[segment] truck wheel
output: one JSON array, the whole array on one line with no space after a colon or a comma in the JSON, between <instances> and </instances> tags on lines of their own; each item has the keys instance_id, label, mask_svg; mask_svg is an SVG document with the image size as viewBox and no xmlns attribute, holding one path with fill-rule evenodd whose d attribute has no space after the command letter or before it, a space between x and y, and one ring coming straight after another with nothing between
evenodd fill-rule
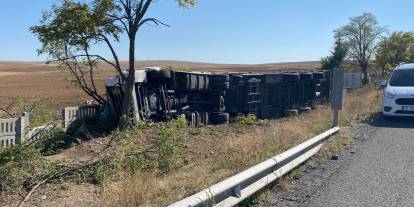
<instances>
[{"instance_id":1,"label":"truck wheel","mask_svg":"<svg viewBox=\"0 0 414 207\"><path fill-rule=\"evenodd\" d=\"M170 79L172 78L171 71L169 70L152 70L148 72L148 78L150 81L151 82L157 82L165 80Z\"/></svg>"},{"instance_id":2,"label":"truck wheel","mask_svg":"<svg viewBox=\"0 0 414 207\"><path fill-rule=\"evenodd\" d=\"M228 82L210 82L210 84L209 84L212 90L220 90L220 91L229 89L230 85L230 83Z\"/></svg>"},{"instance_id":3,"label":"truck wheel","mask_svg":"<svg viewBox=\"0 0 414 207\"><path fill-rule=\"evenodd\" d=\"M313 72L313 78L316 79L324 79L325 78L325 74L322 72Z\"/></svg>"},{"instance_id":4,"label":"truck wheel","mask_svg":"<svg viewBox=\"0 0 414 207\"><path fill-rule=\"evenodd\" d=\"M175 81L176 87L178 90L185 91L189 91L191 87L190 78L188 73L180 72L175 72Z\"/></svg>"},{"instance_id":5,"label":"truck wheel","mask_svg":"<svg viewBox=\"0 0 414 207\"><path fill-rule=\"evenodd\" d=\"M300 77L299 73L283 73L283 80L288 81L297 81L301 78Z\"/></svg>"},{"instance_id":6,"label":"truck wheel","mask_svg":"<svg viewBox=\"0 0 414 207\"><path fill-rule=\"evenodd\" d=\"M227 74L212 74L208 77L210 77L210 82L229 82L229 75Z\"/></svg>"},{"instance_id":7,"label":"truck wheel","mask_svg":"<svg viewBox=\"0 0 414 207\"><path fill-rule=\"evenodd\" d=\"M229 113L221 112L214 112L210 114L209 119L212 124L227 124L229 123L229 119L230 119Z\"/></svg>"},{"instance_id":8,"label":"truck wheel","mask_svg":"<svg viewBox=\"0 0 414 207\"><path fill-rule=\"evenodd\" d=\"M311 73L300 73L300 79L303 80L309 81L313 79L313 74Z\"/></svg>"}]
</instances>

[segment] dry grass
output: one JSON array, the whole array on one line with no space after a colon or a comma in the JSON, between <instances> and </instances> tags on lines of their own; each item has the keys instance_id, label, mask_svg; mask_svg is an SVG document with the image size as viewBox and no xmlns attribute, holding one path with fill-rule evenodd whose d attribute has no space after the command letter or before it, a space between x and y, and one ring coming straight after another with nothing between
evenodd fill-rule
<instances>
[{"instance_id":1,"label":"dry grass","mask_svg":"<svg viewBox=\"0 0 414 207\"><path fill-rule=\"evenodd\" d=\"M294 117L264 122L257 122L243 126L243 130L236 124L208 127L181 131L186 138L183 144L184 166L165 173L153 169L132 173L128 171L118 173L116 179L108 179L104 184L98 200L88 201L101 206L164 206L186 196L190 195L287 149L321 132L330 127L332 115L329 108L326 106L309 113ZM88 99L78 88L71 86L65 79L70 75L58 72L55 67L39 63L9 62L0 62L0 107L9 105L12 96L27 97L37 97L52 101L46 103L49 110L54 111L64 106L81 104L83 100ZM139 66L157 65L161 66L172 65L178 65L190 67L194 70L213 71L254 71L277 70L306 70L317 68L319 63L315 62L254 65L218 65L161 61L156 62L141 62ZM341 123L348 126L356 119L363 119L378 110L379 93L369 88L353 91L349 96L341 117ZM105 144L101 138L68 150L61 154L55 156L57 160L70 159L79 161L93 155L88 145L92 142L103 142L104 144L94 143L100 147ZM133 139L134 146L150 146L159 134L154 128L149 128ZM99 85L101 89L106 78L113 75L113 71L103 67L97 74ZM341 148L333 148L334 153ZM61 206L65 206L65 202L60 202Z\"/></svg>"},{"instance_id":2,"label":"dry grass","mask_svg":"<svg viewBox=\"0 0 414 207\"><path fill-rule=\"evenodd\" d=\"M207 127L202 129L195 135L191 132L185 144L185 153L188 164L180 168L161 175L157 172L134 175L126 175L119 183L108 183L101 197L100 206L164 206L186 196L188 196L209 186L287 149L325 130L330 127L332 114L329 107L325 106L307 114L279 120L272 120L262 125L247 125L244 133L240 133L235 123L227 126ZM353 120L365 118L378 110L379 106L378 92L369 87L350 92L341 117L343 124L350 124ZM339 153L343 150L343 146L350 142L350 136L343 136L329 148L328 153Z\"/></svg>"},{"instance_id":3,"label":"dry grass","mask_svg":"<svg viewBox=\"0 0 414 207\"><path fill-rule=\"evenodd\" d=\"M44 206L65 206L66 201L75 199L77 204L104 206L165 206L173 202L190 195L288 149L331 127L332 113L327 105L299 116L267 121L250 121L243 124L235 123L227 125L211 126L196 129L180 128L170 131L174 137L168 141L177 140L176 146L180 153L172 153L180 162L180 166L171 168L166 171L160 169L156 163L160 153L156 144L162 134L161 128L157 125L123 134L113 143L113 147L100 155L104 157L110 156L113 162L96 172L101 185L89 185L93 188L101 189L87 201L78 200L76 195L43 200L38 195L34 195L31 204L35 205L38 200ZM378 109L378 92L369 87L351 92L348 96L347 102L342 113L342 121L346 124L352 123L354 119L363 119ZM59 160L65 162L79 162L90 157L101 159L96 154L110 142L111 136L105 138L95 139L47 158L54 161ZM145 156L150 167L141 169L139 160L127 160L125 155L131 152L136 152L147 148L156 149ZM340 152L349 139L340 139L327 147L326 156ZM75 183L63 182L68 185L68 190L55 191L52 184L41 191L52 194L65 195L75 189L79 189ZM294 172L289 174L288 179L281 179L276 185L289 191L296 187L289 183L289 179L295 179L298 175ZM79 191L78 195L90 195L91 193ZM105 174L107 170L115 173ZM183 138L174 139L175 135Z\"/></svg>"},{"instance_id":4,"label":"dry grass","mask_svg":"<svg viewBox=\"0 0 414 207\"><path fill-rule=\"evenodd\" d=\"M160 176L155 172L149 177L156 179L150 182L138 181L136 175L131 175L119 183L108 185L103 194L101 204L103 206L164 206L180 198L187 196L253 165L258 163L299 143L314 135L318 134L329 127L330 119L326 119L330 113L326 107L313 112L296 117L270 121L264 125L248 125L245 133L239 133L236 124L226 126L208 127L199 135L193 136L186 141L186 160L191 163L164 175ZM135 195L132 197L142 197L143 193L152 195L151 199L123 199L119 200L118 198L128 196L131 192L125 192L125 186L133 185L140 184L139 188L130 186L131 189L150 189L151 192L134 191ZM144 176L140 179L146 179Z\"/></svg>"},{"instance_id":5,"label":"dry grass","mask_svg":"<svg viewBox=\"0 0 414 207\"><path fill-rule=\"evenodd\" d=\"M238 123L216 126L209 126L195 129L181 128L172 131L173 135L182 137L176 145L180 151L179 156L181 166L164 171L153 164L157 159L160 151L151 151L148 159L152 167L142 169L135 167L134 162L125 162L125 155L132 151L133 152L148 148L157 150L156 144L161 136L161 129L156 126L150 126L131 133L122 135L112 148L101 156L110 156L117 163L128 163L133 165L109 165L97 172L100 176L108 170L117 171L113 174L104 175L101 181L102 186L98 185L94 187L102 188L92 200L88 200L88 205L92 203L97 206L165 206L173 202L190 195L288 149L329 128L331 124L332 112L327 105L299 116L267 121L250 121L242 126ZM356 119L362 119L379 109L378 92L369 87L350 92L341 117L344 124L350 124ZM95 157L95 152L107 145L110 137L92 140L48 158L54 160L70 160L79 162L88 157ZM329 149L328 153L338 153L348 140L344 139ZM42 201L42 205L61 203L64 207L65 198ZM289 180L280 180L279 186L288 189L292 189L284 182ZM42 190L57 194L62 194L62 192L54 192L47 187ZM66 198L72 200L77 198L75 196ZM33 200L39 200L35 194ZM68 188L75 189L76 185ZM77 194L86 194L81 192Z\"/></svg>"},{"instance_id":6,"label":"dry grass","mask_svg":"<svg viewBox=\"0 0 414 207\"><path fill-rule=\"evenodd\" d=\"M295 187L291 179L287 177L283 177L277 180L277 182L276 187L281 190L283 191L292 192L295 190Z\"/></svg>"}]
</instances>

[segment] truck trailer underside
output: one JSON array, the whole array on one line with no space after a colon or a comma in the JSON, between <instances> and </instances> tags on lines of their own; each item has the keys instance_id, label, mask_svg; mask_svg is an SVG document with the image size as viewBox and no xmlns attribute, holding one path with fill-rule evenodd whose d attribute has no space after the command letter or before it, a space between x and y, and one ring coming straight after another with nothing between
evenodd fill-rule
<instances>
[{"instance_id":1,"label":"truck trailer underside","mask_svg":"<svg viewBox=\"0 0 414 207\"><path fill-rule=\"evenodd\" d=\"M240 115L248 115L253 114L262 119L266 119L286 116L289 112L294 111L308 110L313 106L320 104L329 100L331 87L331 76L330 71L293 72L277 72L227 73L191 72L170 71L159 68L144 68L135 71L135 81L133 91L133 97L132 110L137 122L153 122L164 121L180 117L185 117L191 125L221 124L230 122L231 118ZM120 120L124 98L124 91L125 85L120 76L116 76L106 81L106 87L112 119L116 122Z\"/></svg>"}]
</instances>

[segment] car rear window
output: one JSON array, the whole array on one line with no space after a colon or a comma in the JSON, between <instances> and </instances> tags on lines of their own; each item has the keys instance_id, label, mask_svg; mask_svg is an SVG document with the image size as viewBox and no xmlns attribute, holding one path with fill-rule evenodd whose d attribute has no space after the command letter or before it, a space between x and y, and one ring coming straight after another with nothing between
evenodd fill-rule
<instances>
[{"instance_id":1,"label":"car rear window","mask_svg":"<svg viewBox=\"0 0 414 207\"><path fill-rule=\"evenodd\" d=\"M400 70L395 70L392 75L390 81L390 86L402 86L400 87L414 86L414 69L398 69Z\"/></svg>"}]
</instances>

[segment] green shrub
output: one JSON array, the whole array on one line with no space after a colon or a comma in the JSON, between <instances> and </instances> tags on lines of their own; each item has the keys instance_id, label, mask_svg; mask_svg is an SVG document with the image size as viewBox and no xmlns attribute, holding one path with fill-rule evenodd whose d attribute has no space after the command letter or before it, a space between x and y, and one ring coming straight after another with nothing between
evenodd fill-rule
<instances>
[{"instance_id":1,"label":"green shrub","mask_svg":"<svg viewBox=\"0 0 414 207\"><path fill-rule=\"evenodd\" d=\"M42 140L36 143L36 147L40 150L41 154L45 156L57 154L61 152L65 149L73 147L75 145L74 138L67 134L65 132L63 129L59 128L60 129L53 129L47 132L47 133L43 138L42 136Z\"/></svg>"},{"instance_id":2,"label":"green shrub","mask_svg":"<svg viewBox=\"0 0 414 207\"><path fill-rule=\"evenodd\" d=\"M22 116L24 112L28 112L30 116L30 127L34 127L38 126L43 125L52 121L55 121L60 119L59 113L52 113L46 112L46 108L43 99L37 99L39 98L31 99L23 97L13 97L10 105L5 109L13 115L11 116L7 114L3 114L0 118L12 118Z\"/></svg>"},{"instance_id":3,"label":"green shrub","mask_svg":"<svg viewBox=\"0 0 414 207\"><path fill-rule=\"evenodd\" d=\"M182 166L183 162L182 143L184 136L183 132L179 129L183 126L182 121L178 120L179 121L175 120L159 124L160 129L160 133L156 141L155 145L158 151L157 162L158 168L163 171L168 171L175 168Z\"/></svg>"},{"instance_id":4,"label":"green shrub","mask_svg":"<svg viewBox=\"0 0 414 207\"><path fill-rule=\"evenodd\" d=\"M156 165L155 160L151 159L148 155L148 150L141 147L133 146L128 151L123 161L124 167L129 172L133 174L134 174L143 170L156 168Z\"/></svg>"},{"instance_id":5,"label":"green shrub","mask_svg":"<svg viewBox=\"0 0 414 207\"><path fill-rule=\"evenodd\" d=\"M250 125L265 125L269 124L269 120L265 119L257 119L256 115L252 114L248 114L250 115L239 115L234 118L234 122L237 127L237 129L240 133L244 133L246 131L246 127Z\"/></svg>"},{"instance_id":6,"label":"green shrub","mask_svg":"<svg viewBox=\"0 0 414 207\"><path fill-rule=\"evenodd\" d=\"M0 152L0 191L5 192L17 193L28 190L46 174L56 167L58 163L50 162L43 158L39 150L34 147L26 147L16 146L4 150Z\"/></svg>"},{"instance_id":7,"label":"green shrub","mask_svg":"<svg viewBox=\"0 0 414 207\"><path fill-rule=\"evenodd\" d=\"M177 118L175 121L176 126L177 124L177 128L186 128L188 125L188 123L186 119L182 117Z\"/></svg>"},{"instance_id":8,"label":"green shrub","mask_svg":"<svg viewBox=\"0 0 414 207\"><path fill-rule=\"evenodd\" d=\"M235 117L234 121L236 124L239 132L244 133L246 131L246 127L247 125L251 125L256 124L258 119L257 119L256 115L252 114L250 114L246 116L244 115L239 115Z\"/></svg>"},{"instance_id":9,"label":"green shrub","mask_svg":"<svg viewBox=\"0 0 414 207\"><path fill-rule=\"evenodd\" d=\"M185 72L191 72L191 69L187 67L181 66L175 66L171 65L165 68L168 70L174 71Z\"/></svg>"},{"instance_id":10,"label":"green shrub","mask_svg":"<svg viewBox=\"0 0 414 207\"><path fill-rule=\"evenodd\" d=\"M256 115L252 114L250 114L246 116L244 115L240 115L236 117L235 118L235 123L241 124L244 125L252 125L256 123L257 119Z\"/></svg>"}]
</instances>

